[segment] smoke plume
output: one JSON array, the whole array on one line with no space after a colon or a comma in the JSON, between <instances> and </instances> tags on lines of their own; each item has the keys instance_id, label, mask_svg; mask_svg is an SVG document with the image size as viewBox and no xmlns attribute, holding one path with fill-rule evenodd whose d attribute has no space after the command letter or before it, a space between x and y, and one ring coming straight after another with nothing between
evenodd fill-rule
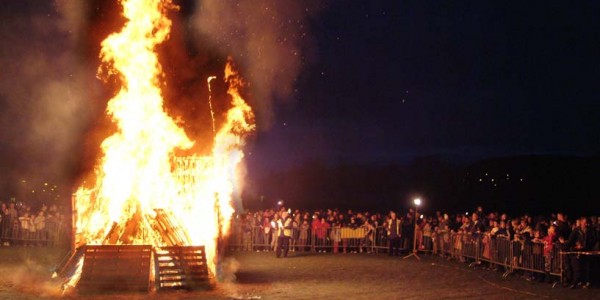
<instances>
[{"instance_id":1,"label":"smoke plume","mask_svg":"<svg viewBox=\"0 0 600 300\"><path fill-rule=\"evenodd\" d=\"M0 188L3 198L9 193L25 201L33 195L18 195L23 189L23 184L32 184L46 181L69 190L70 170L75 163L77 158L72 155L81 139L81 132L90 113L95 109L88 100L94 91L93 80L95 72L85 68L79 56L77 44L84 24L83 17L85 1L56 1L11 0L2 2L0 16L3 21L0 27L0 38L3 42L0 47L0 125L2 129L0 133L1 171L7 179ZM63 199L68 199L68 195L62 195Z\"/></svg>"},{"instance_id":2,"label":"smoke plume","mask_svg":"<svg viewBox=\"0 0 600 300\"><path fill-rule=\"evenodd\" d=\"M323 1L267 0L198 0L193 23L200 36L197 42L205 47L217 48L225 54L230 55L242 66L245 75L250 83L251 99L252 105L258 115L259 128L267 128L272 120L272 101L280 99L287 99L293 97L295 82L299 73L312 56L307 50L311 48L310 27L310 17L315 15L321 8Z\"/></svg>"},{"instance_id":3,"label":"smoke plume","mask_svg":"<svg viewBox=\"0 0 600 300\"><path fill-rule=\"evenodd\" d=\"M21 180L27 180L28 184L47 182L61 186L68 193L83 161L84 149L93 148L84 143L92 125L102 113L105 104L96 99L107 99L104 86L95 78L97 61L89 61L87 50L97 57L97 48L90 50L90 45L95 45L110 31L106 25L114 25L102 18L108 6L105 1L96 0L92 1L59 0L49 1L21 0L7 0L0 3L0 41L0 120L0 171L7 180L0 182L0 201L6 201L9 196L16 196L19 200L33 197L24 193ZM313 49L310 31L310 18L321 10L323 1L263 0L195 0L191 24L195 31L196 48L219 52L221 57L234 56L249 84L250 100L256 113L260 128L265 129L272 121L272 104L274 100L292 99L298 74L310 62L313 55L308 49ZM181 91L186 86L197 86L186 77L171 85ZM90 33L92 26L107 28ZM197 60L196 65L203 65L208 58ZM197 76L204 82L207 76ZM186 97L169 97L179 100ZM189 37L181 37L186 43ZM68 195L62 195L62 199L68 199Z\"/></svg>"}]
</instances>

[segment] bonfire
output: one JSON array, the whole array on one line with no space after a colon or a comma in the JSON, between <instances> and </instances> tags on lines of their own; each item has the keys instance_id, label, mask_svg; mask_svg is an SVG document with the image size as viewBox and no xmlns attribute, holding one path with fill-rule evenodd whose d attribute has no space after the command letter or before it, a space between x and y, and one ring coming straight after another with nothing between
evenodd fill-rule
<instances>
[{"instance_id":1,"label":"bonfire","mask_svg":"<svg viewBox=\"0 0 600 300\"><path fill-rule=\"evenodd\" d=\"M241 78L229 59L222 78L227 82L231 105L220 128L214 128L214 140L194 141L164 108L161 86L162 69L155 50L156 46L168 39L171 23L166 12L177 7L169 0L121 0L125 22L121 30L108 36L102 43L100 56L102 63L98 73L100 79L118 76L121 87L108 104L106 112L116 126L116 131L101 143L101 156L95 167L92 180L80 186L74 195L75 219L75 245L151 245L155 247L205 245L207 262L210 271L214 276L218 260L218 241L228 235L232 213L232 195L239 187L241 180L238 169L243 159L244 138L255 129L253 111L240 95ZM213 144L210 154L190 153L196 143ZM76 275L70 279L73 286L77 280Z\"/></svg>"}]
</instances>

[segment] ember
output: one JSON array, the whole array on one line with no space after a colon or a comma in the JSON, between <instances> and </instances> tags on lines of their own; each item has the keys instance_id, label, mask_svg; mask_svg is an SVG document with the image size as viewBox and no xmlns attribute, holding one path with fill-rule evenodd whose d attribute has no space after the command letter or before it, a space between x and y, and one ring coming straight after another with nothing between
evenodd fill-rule
<instances>
[{"instance_id":1,"label":"ember","mask_svg":"<svg viewBox=\"0 0 600 300\"><path fill-rule=\"evenodd\" d=\"M188 154L195 143L164 109L159 80L163 73L154 48L168 38L171 22L166 16L167 9L177 9L170 0L121 0L126 23L120 32L111 35L103 41L100 57L103 63L99 72L99 77L119 76L122 86L116 96L108 102L107 113L117 126L117 131L101 143L102 157L97 165L92 186L80 186L74 197L76 213L76 245L150 245L155 247L178 246L204 246L208 268L214 276L217 259L217 241L228 233L232 213L231 196L239 182L237 168L243 158L244 137L255 128L252 110L239 95L241 80L229 60L225 69L225 80L229 85L228 95L233 99L222 128L216 128L211 155L195 154L179 157L175 151L186 150ZM73 286L81 272L81 262L79 269L69 283Z\"/></svg>"}]
</instances>

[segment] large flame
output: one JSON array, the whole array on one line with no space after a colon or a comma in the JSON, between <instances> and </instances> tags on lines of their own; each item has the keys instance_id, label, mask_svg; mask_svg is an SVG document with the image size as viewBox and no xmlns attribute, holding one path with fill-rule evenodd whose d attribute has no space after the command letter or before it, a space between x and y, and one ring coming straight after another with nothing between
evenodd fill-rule
<instances>
[{"instance_id":1,"label":"large flame","mask_svg":"<svg viewBox=\"0 0 600 300\"><path fill-rule=\"evenodd\" d=\"M225 70L225 79L229 85L228 92L232 99L232 107L227 113L223 126L217 130L212 152L208 155L177 156L176 150L190 150L195 143L164 110L159 81L162 71L155 50L156 46L168 38L171 22L166 16L167 10L175 7L170 0L121 0L126 23L120 32L111 35L103 41L100 55L103 64L98 75L105 76L120 76L122 87L115 97L108 102L107 112L117 126L117 131L103 141L101 146L103 155L95 170L95 180L90 187L81 186L74 195L77 212L76 227L76 244L147 244L162 246L170 244L191 245L204 245L210 270L215 273L218 239L227 234L233 209L231 205L232 195L238 184L237 168L243 157L244 136L254 129L252 110L237 92L241 82L229 60ZM155 221L160 215L165 215L178 235L168 240L157 231Z\"/></svg>"}]
</instances>

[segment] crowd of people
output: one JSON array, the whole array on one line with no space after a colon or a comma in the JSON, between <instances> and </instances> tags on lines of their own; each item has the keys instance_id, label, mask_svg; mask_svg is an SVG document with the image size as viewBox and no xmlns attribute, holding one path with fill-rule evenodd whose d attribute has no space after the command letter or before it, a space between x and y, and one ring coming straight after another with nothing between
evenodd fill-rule
<instances>
[{"instance_id":1,"label":"crowd of people","mask_svg":"<svg viewBox=\"0 0 600 300\"><path fill-rule=\"evenodd\" d=\"M48 206L43 203L39 208L35 209L31 206L22 202L9 201L11 202L0 204L0 239L2 246L19 245L31 246L40 245L55 245L61 237L61 232L65 227L65 215L62 208L55 205Z\"/></svg>"},{"instance_id":2,"label":"crowd of people","mask_svg":"<svg viewBox=\"0 0 600 300\"><path fill-rule=\"evenodd\" d=\"M276 250L282 214L291 219L290 251L302 251L313 250L318 253L348 253L371 252L374 241L385 240L386 250L380 251L395 256L412 251L413 247L419 251L432 251L435 246L434 239L438 236L448 233L458 233L490 240L500 237L512 241L543 243L543 255L549 256L553 248L558 247L563 251L581 252L586 251L598 251L600 238L600 216L571 218L563 213L558 213L547 216L534 216L527 214L512 217L505 213L493 212L485 212L481 206L471 212L455 214L437 212L432 215L416 214L414 210L410 209L401 214L393 211L384 214L362 211L331 209L310 211L292 210L284 207L259 211L249 211L235 217L235 225L241 233L239 243L241 250L264 251ZM564 261L570 272L568 280L571 287L584 286L589 286L589 271L585 272L589 265L580 255L571 255ZM355 238L347 234L344 239L344 230L350 233L352 229L360 229L364 233ZM315 247L306 247L310 244Z\"/></svg>"}]
</instances>

